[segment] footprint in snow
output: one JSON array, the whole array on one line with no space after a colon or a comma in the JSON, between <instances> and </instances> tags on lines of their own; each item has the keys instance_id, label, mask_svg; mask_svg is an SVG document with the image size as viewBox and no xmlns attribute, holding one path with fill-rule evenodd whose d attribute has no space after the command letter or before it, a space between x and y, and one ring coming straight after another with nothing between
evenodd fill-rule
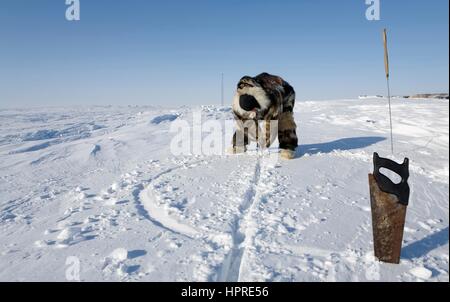
<instances>
[{"instance_id":1,"label":"footprint in snow","mask_svg":"<svg viewBox=\"0 0 450 302\"><path fill-rule=\"evenodd\" d=\"M118 248L103 260L103 265L102 269L104 273L111 274L116 274L121 277L125 277L132 274L137 273L140 269L140 265L135 265L127 263L129 260L138 258L147 254L146 250L139 250L129 251L123 248Z\"/></svg>"},{"instance_id":2,"label":"footprint in snow","mask_svg":"<svg viewBox=\"0 0 450 302\"><path fill-rule=\"evenodd\" d=\"M90 233L91 229L88 227L89 228L75 227L71 227L63 229L56 238L57 247L64 248L87 240L94 239L96 235L89 235L88 237L87 233Z\"/></svg>"}]
</instances>

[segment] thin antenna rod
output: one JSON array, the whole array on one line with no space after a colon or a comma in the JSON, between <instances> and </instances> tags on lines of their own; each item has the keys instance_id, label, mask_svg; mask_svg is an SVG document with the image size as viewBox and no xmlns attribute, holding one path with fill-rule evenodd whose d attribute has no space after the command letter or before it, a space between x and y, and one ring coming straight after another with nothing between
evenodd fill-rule
<instances>
[{"instance_id":1,"label":"thin antenna rod","mask_svg":"<svg viewBox=\"0 0 450 302\"><path fill-rule=\"evenodd\" d=\"M221 105L223 108L224 104L224 73L222 73L221 76Z\"/></svg>"},{"instance_id":2,"label":"thin antenna rod","mask_svg":"<svg viewBox=\"0 0 450 302\"><path fill-rule=\"evenodd\" d=\"M384 54L385 67L387 83L388 98L389 106L390 129L391 143L391 148L392 156L394 153L394 149L393 132L392 111L391 102L390 81L389 60L388 50L387 29L384 29L383 34L384 45L385 55Z\"/></svg>"}]
</instances>

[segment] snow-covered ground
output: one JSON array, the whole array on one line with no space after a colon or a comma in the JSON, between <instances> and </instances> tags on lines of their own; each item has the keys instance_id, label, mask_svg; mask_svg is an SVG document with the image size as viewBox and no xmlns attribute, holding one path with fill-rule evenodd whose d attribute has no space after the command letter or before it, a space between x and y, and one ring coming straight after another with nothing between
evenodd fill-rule
<instances>
[{"instance_id":1,"label":"snow-covered ground","mask_svg":"<svg viewBox=\"0 0 450 302\"><path fill-rule=\"evenodd\" d=\"M75 276L79 264L81 281L423 281L449 281L449 101L395 99L393 105L396 160L410 157L412 194L406 225L402 261L400 265L381 264L373 260L368 175L372 169L372 153L376 151L387 157L390 149L386 100L381 99L297 102L296 109L301 146L294 161L274 161L275 147L262 153L254 151L239 156L219 155L176 156L171 154L170 144L175 134L169 132L171 123L180 120L192 121L192 108L166 109L147 107L107 107L0 110L0 281L64 281ZM223 120L232 118L229 108L205 106L201 108L203 120Z\"/></svg>"}]
</instances>

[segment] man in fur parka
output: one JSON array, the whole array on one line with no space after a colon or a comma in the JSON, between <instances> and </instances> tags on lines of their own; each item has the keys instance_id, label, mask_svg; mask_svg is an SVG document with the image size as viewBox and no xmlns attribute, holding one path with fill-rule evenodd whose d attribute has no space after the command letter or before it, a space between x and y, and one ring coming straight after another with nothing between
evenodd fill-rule
<instances>
[{"instance_id":1,"label":"man in fur parka","mask_svg":"<svg viewBox=\"0 0 450 302\"><path fill-rule=\"evenodd\" d=\"M239 81L236 94L233 101L233 112L237 123L237 129L233 137L233 146L231 150L233 154L246 152L248 144L252 141L256 141L259 147L268 148L278 136L280 152L281 157L285 159L294 159L298 141L296 130L297 126L294 120L293 110L295 103L295 91L289 84L280 77L263 73L255 77L245 76ZM261 131L260 124L264 125Z\"/></svg>"}]
</instances>

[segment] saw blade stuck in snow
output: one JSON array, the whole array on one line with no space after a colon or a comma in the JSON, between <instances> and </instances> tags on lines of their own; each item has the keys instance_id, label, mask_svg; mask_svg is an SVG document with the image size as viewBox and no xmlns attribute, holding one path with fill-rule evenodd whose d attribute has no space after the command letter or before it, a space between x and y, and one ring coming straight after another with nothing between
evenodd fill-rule
<instances>
[{"instance_id":1,"label":"saw blade stuck in snow","mask_svg":"<svg viewBox=\"0 0 450 302\"><path fill-rule=\"evenodd\" d=\"M408 183L409 173L409 159L405 159L403 164L398 164L388 159L380 158L376 152L374 155L374 173L369 175L370 197L371 197L372 219L375 257L383 262L399 264L400 260L405 222L410 190ZM402 178L400 183L396 184L380 172L381 167L390 170L398 174Z\"/></svg>"}]
</instances>

